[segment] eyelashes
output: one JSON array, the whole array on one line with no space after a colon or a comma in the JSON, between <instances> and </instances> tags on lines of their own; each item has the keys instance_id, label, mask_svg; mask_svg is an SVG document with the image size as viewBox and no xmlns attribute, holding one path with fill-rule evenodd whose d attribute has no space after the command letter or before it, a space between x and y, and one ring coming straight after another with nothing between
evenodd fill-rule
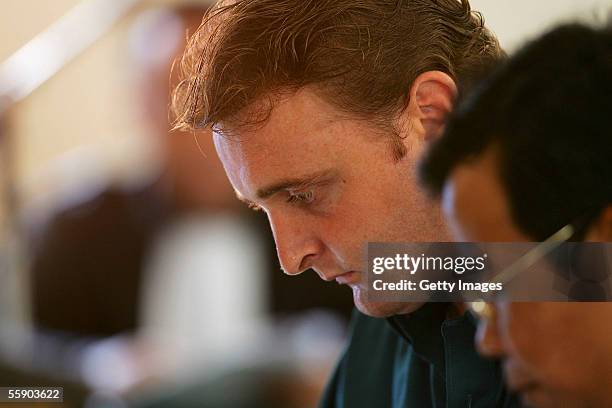
<instances>
[{"instance_id":1,"label":"eyelashes","mask_svg":"<svg viewBox=\"0 0 612 408\"><path fill-rule=\"evenodd\" d=\"M300 192L291 191L287 191L287 197L285 201L290 204L299 205L307 205L313 203L315 200L314 193L313 189L308 191ZM250 210L260 211L264 209L256 203L250 201L244 200Z\"/></svg>"},{"instance_id":2,"label":"eyelashes","mask_svg":"<svg viewBox=\"0 0 612 408\"><path fill-rule=\"evenodd\" d=\"M314 191L310 190L309 191L301 192L288 192L289 195L286 201L289 203L298 204L309 204L313 202L314 200Z\"/></svg>"},{"instance_id":3,"label":"eyelashes","mask_svg":"<svg viewBox=\"0 0 612 408\"><path fill-rule=\"evenodd\" d=\"M248 208L254 211L260 211L263 209L260 206L252 202L247 202Z\"/></svg>"}]
</instances>

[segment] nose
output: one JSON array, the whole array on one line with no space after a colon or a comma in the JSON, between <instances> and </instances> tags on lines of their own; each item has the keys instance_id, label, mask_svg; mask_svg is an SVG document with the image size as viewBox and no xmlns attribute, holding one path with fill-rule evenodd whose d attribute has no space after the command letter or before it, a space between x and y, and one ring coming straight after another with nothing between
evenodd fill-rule
<instances>
[{"instance_id":1,"label":"nose","mask_svg":"<svg viewBox=\"0 0 612 408\"><path fill-rule=\"evenodd\" d=\"M284 272L290 275L297 275L312 267L322 251L322 245L316 236L311 225L299 218L294 216L283 214L275 214L269 213L268 216L274 237L276 245L279 261Z\"/></svg>"},{"instance_id":2,"label":"nose","mask_svg":"<svg viewBox=\"0 0 612 408\"><path fill-rule=\"evenodd\" d=\"M478 351L485 356L497 358L502 356L504 353L503 347L499 332L496 313L494 313L489 317L480 319L476 334L476 343Z\"/></svg>"}]
</instances>

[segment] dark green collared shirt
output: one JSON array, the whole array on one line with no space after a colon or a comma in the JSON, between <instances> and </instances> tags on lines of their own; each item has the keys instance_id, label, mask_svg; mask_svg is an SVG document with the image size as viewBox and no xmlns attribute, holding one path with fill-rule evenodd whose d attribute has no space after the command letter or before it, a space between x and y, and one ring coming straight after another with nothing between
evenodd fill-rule
<instances>
[{"instance_id":1,"label":"dark green collared shirt","mask_svg":"<svg viewBox=\"0 0 612 408\"><path fill-rule=\"evenodd\" d=\"M475 352L474 339L476 324L474 317L469 313L454 319L446 319L447 303L428 303L414 313L385 319L371 318L355 310L353 317L350 341L320 402L320 408L399 407L432 408L514 408L519 406L517 400L508 394L504 387L501 371L498 363L481 357Z\"/></svg>"}]
</instances>

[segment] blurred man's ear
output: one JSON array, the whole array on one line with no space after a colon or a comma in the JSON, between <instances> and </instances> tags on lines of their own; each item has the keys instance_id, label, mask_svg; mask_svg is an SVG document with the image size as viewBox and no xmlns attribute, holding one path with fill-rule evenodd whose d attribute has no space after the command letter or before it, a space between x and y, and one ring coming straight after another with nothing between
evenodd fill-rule
<instances>
[{"instance_id":1,"label":"blurred man's ear","mask_svg":"<svg viewBox=\"0 0 612 408\"><path fill-rule=\"evenodd\" d=\"M586 237L586 241L603 242L612 242L612 205L605 207L601 213L599 217L595 220L588 232Z\"/></svg>"},{"instance_id":2,"label":"blurred man's ear","mask_svg":"<svg viewBox=\"0 0 612 408\"><path fill-rule=\"evenodd\" d=\"M427 71L416 78L411 88L409 96L409 101L405 111L410 117L412 128L427 141L436 138L442 134L446 121L448 115L452 109L457 93L457 86L450 76L440 71Z\"/></svg>"}]
</instances>

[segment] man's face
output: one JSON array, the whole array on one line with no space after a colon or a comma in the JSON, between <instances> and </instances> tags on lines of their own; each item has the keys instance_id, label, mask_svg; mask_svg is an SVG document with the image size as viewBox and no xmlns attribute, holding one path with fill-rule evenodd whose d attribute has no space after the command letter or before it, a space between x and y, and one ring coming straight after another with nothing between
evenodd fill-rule
<instances>
[{"instance_id":1,"label":"man's face","mask_svg":"<svg viewBox=\"0 0 612 408\"><path fill-rule=\"evenodd\" d=\"M266 211L273 232L281 265L286 274L297 274L309 268L314 269L322 279L348 285L352 289L355 303L362 312L375 316L385 316L413 311L419 305L402 303L375 303L367 301L365 291L365 246L368 241L436 241L444 238L439 209L418 190L413 167L422 149L420 138L413 134L403 135L409 153L401 160L394 159L390 143L390 136L368 122L343 116L308 87L279 99L266 123L254 129L232 129L231 136L214 135L215 146L231 182L240 198Z\"/></svg>"},{"instance_id":2,"label":"man's face","mask_svg":"<svg viewBox=\"0 0 612 408\"><path fill-rule=\"evenodd\" d=\"M493 304L493 316L480 322L477 335L478 349L485 355L502 358L507 382L511 389L519 392L529 405L541 408L548 407L589 407L612 406L601 402L608 401L612 384L612 326L608 323L612 312L612 303L594 303L511 302L501 301ZM445 187L443 195L443 207L454 235L458 240L481 242L519 242L532 241L513 223L506 194L497 176L495 152L489 150L472 162L461 165L454 170Z\"/></svg>"}]
</instances>

